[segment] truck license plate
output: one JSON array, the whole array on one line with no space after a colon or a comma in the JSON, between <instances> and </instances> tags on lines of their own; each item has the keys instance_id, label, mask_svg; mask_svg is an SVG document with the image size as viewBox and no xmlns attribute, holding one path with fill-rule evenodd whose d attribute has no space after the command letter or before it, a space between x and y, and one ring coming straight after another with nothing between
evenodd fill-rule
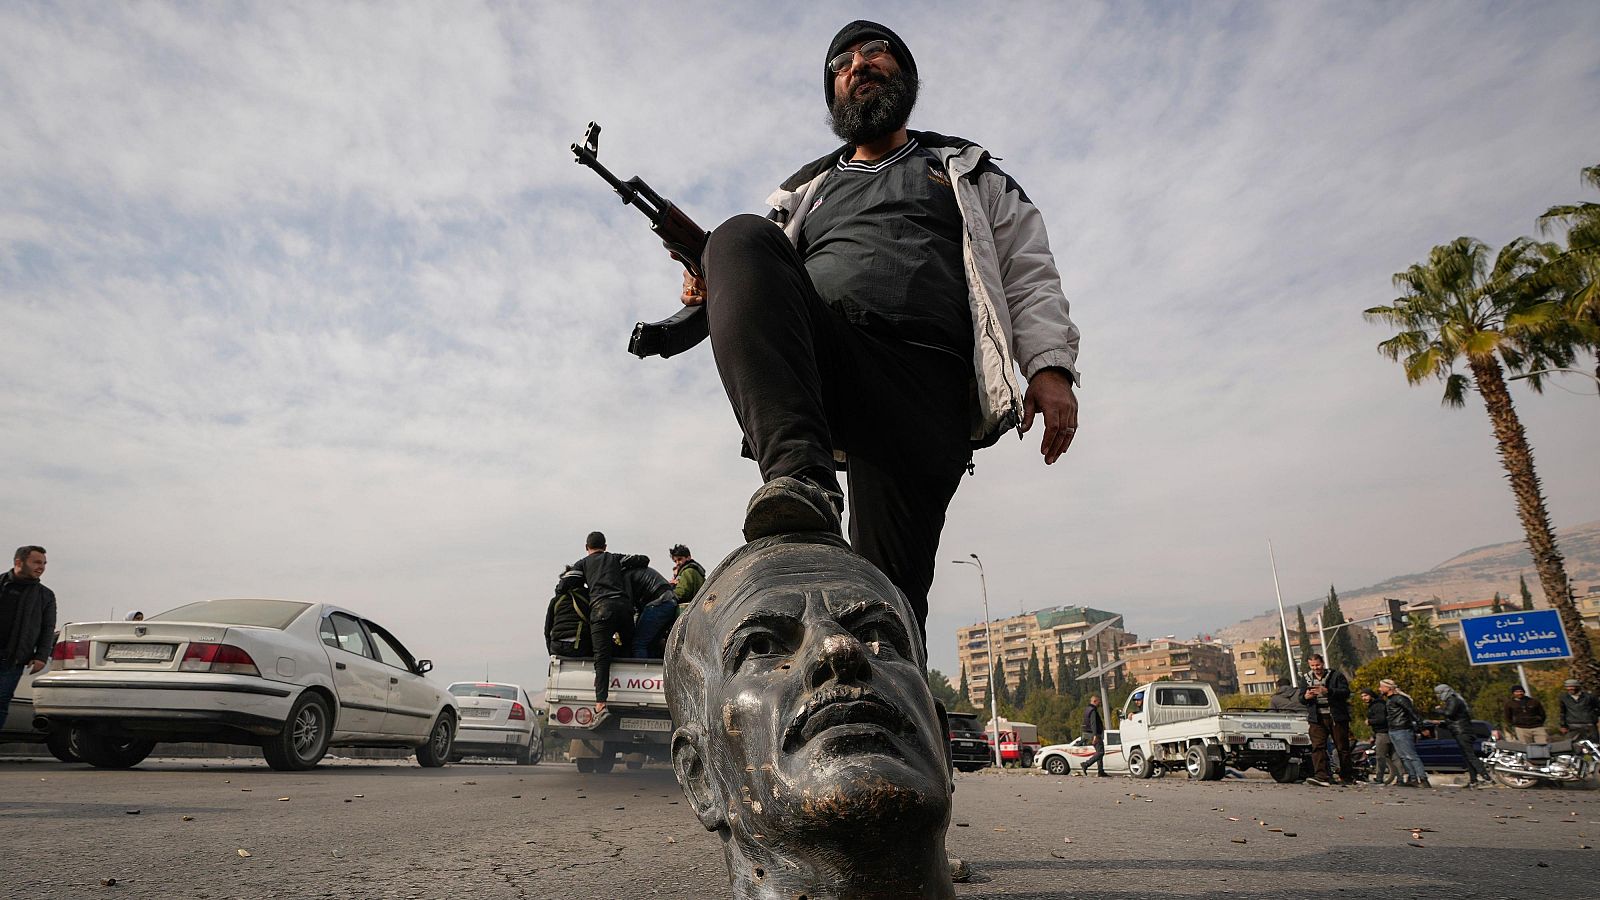
<instances>
[{"instance_id":1,"label":"truck license plate","mask_svg":"<svg viewBox=\"0 0 1600 900\"><path fill-rule=\"evenodd\" d=\"M1248 746L1251 750L1274 751L1282 751L1287 749L1286 742L1279 740L1257 739L1253 739L1248 742Z\"/></svg>"},{"instance_id":2,"label":"truck license plate","mask_svg":"<svg viewBox=\"0 0 1600 900\"><path fill-rule=\"evenodd\" d=\"M175 644L134 643L112 643L107 648L105 656L106 660L152 662L167 662L173 658L175 651Z\"/></svg>"},{"instance_id":3,"label":"truck license plate","mask_svg":"<svg viewBox=\"0 0 1600 900\"><path fill-rule=\"evenodd\" d=\"M670 732L672 728L671 721L665 719L622 717L619 725L624 729L628 730Z\"/></svg>"}]
</instances>

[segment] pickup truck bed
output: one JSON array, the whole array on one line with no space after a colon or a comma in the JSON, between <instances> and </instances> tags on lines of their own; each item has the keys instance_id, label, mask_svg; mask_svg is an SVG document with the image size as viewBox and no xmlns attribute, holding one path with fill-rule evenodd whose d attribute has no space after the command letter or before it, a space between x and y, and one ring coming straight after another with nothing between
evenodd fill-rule
<instances>
[{"instance_id":1,"label":"pickup truck bed","mask_svg":"<svg viewBox=\"0 0 1600 900\"><path fill-rule=\"evenodd\" d=\"M660 659L613 659L606 716L595 722L594 662L589 658L552 657L546 689L546 728L561 738L572 740L568 755L574 758L581 772L608 772L619 754L626 755L628 768L638 768L645 760L669 761L672 726L664 692L664 666Z\"/></svg>"}]
</instances>

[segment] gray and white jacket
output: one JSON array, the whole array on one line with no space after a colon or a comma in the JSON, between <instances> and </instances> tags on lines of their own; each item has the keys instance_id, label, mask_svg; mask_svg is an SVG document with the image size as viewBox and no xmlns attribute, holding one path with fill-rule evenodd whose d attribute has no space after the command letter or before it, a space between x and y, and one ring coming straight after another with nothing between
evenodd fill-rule
<instances>
[{"instance_id":1,"label":"gray and white jacket","mask_svg":"<svg viewBox=\"0 0 1600 900\"><path fill-rule=\"evenodd\" d=\"M1024 384L1016 377L1019 364L1025 379L1050 366L1065 369L1076 384L1081 382L1076 365L1081 334L1071 319L1041 215L1014 180L995 167L987 150L968 140L915 130L910 135L940 158L950 178L964 222L963 252L974 337L974 379L971 438L977 447L991 446L1007 428L1021 428ZM802 224L820 187L846 148L841 148L802 167L768 198L769 218L781 226L791 241L798 245Z\"/></svg>"}]
</instances>

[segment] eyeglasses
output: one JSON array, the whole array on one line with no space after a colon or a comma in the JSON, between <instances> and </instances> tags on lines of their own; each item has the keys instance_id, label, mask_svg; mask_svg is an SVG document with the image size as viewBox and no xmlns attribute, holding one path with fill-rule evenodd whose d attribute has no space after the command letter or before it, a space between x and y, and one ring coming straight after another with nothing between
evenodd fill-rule
<instances>
[{"instance_id":1,"label":"eyeglasses","mask_svg":"<svg viewBox=\"0 0 1600 900\"><path fill-rule=\"evenodd\" d=\"M856 55L860 56L863 61L870 62L889 52L889 45L888 41L880 39L864 43L854 51L849 51L839 54L830 61L828 67L833 74L838 75L850 67Z\"/></svg>"}]
</instances>

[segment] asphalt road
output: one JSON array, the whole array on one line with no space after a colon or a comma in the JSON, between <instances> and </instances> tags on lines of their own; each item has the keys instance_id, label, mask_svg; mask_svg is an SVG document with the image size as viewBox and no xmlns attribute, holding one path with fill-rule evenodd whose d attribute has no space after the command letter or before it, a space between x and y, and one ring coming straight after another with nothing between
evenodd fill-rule
<instances>
[{"instance_id":1,"label":"asphalt road","mask_svg":"<svg viewBox=\"0 0 1600 900\"><path fill-rule=\"evenodd\" d=\"M692 818L666 768L581 777L571 765L456 765L429 771L411 764L333 761L308 774L279 774L252 760L152 760L132 771L105 771L51 761L6 759L0 766L0 896L39 898L125 897L240 898L715 898L727 896L720 844ZM992 771L960 776L948 849L976 867L975 882L956 886L961 898L1174 897L1417 898L1599 896L1600 845L1600 791L1443 788L1432 792L1371 787L1330 789L1278 785L1264 779L1192 784L1179 775L1143 782Z\"/></svg>"}]
</instances>

